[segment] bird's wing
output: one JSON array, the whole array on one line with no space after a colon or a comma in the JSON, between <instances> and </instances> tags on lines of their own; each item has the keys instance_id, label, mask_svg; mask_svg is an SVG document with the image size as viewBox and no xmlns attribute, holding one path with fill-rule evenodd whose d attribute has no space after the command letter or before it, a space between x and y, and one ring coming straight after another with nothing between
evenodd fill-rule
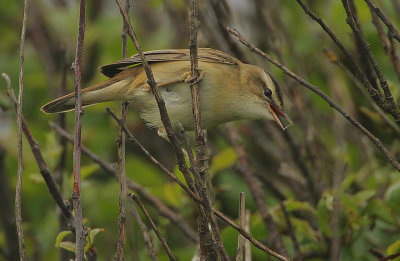
<instances>
[{"instance_id":1,"label":"bird's wing","mask_svg":"<svg viewBox=\"0 0 400 261\"><path fill-rule=\"evenodd\" d=\"M171 49L169 50L157 50L145 52L144 54L149 64L150 63L166 62L175 61L190 61L190 55L188 49ZM198 48L198 60L202 62L219 63L231 65L238 65L240 61L232 56L217 50L212 49L208 48ZM101 72L108 77L112 77L125 69L125 67L132 66L138 66L142 64L141 60L138 54L136 54L128 58L100 67Z\"/></svg>"}]
</instances>

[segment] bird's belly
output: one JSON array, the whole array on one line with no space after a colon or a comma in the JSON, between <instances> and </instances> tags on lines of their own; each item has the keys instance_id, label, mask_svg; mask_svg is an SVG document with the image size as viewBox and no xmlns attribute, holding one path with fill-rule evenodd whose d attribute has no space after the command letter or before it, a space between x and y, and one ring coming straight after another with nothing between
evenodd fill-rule
<instances>
[{"instance_id":1,"label":"bird's belly","mask_svg":"<svg viewBox=\"0 0 400 261\"><path fill-rule=\"evenodd\" d=\"M192 102L190 85L186 83L179 83L168 87L161 87L160 90L166 106L169 117L174 128L177 128L179 122L187 130L194 130L194 120L192 110ZM200 88L200 98L203 127L208 128L219 124L223 122L229 121L229 119L223 119L219 117L215 107L216 103L217 95L214 88L205 82L199 86ZM138 106L141 112L141 116L146 122L148 126L159 128L163 127L158 106L152 93L144 90L137 90L133 98L133 102Z\"/></svg>"}]
</instances>

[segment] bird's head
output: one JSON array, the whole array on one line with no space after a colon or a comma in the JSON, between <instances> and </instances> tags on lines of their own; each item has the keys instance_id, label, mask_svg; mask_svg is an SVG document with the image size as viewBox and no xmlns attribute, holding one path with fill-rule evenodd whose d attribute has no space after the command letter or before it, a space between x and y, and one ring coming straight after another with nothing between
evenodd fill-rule
<instances>
[{"instance_id":1,"label":"bird's head","mask_svg":"<svg viewBox=\"0 0 400 261\"><path fill-rule=\"evenodd\" d=\"M290 126L292 122L288 115L284 111L284 105L283 101L282 92L279 86L277 81L271 75L260 68L256 66L252 66L250 70L246 73L247 77L246 82L247 90L252 97L252 107L255 114L259 115L263 118L267 118L275 121L279 126L283 130ZM281 119L284 121L286 120L289 124L285 127Z\"/></svg>"}]
</instances>

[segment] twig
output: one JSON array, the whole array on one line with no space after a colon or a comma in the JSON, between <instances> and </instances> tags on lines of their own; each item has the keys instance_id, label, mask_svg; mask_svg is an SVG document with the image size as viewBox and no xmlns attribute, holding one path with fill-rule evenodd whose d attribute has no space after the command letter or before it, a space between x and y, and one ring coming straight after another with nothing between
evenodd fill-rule
<instances>
[{"instance_id":1,"label":"twig","mask_svg":"<svg viewBox=\"0 0 400 261\"><path fill-rule=\"evenodd\" d=\"M390 59L393 65L395 71L397 75L399 82L400 80L400 62L399 58L396 53L396 49L394 43L393 38L389 37L389 51Z\"/></svg>"},{"instance_id":2,"label":"twig","mask_svg":"<svg viewBox=\"0 0 400 261\"><path fill-rule=\"evenodd\" d=\"M250 241L246 240L245 239L244 260L245 261L250 261L252 260L252 256L251 251ZM250 222L251 214L250 210L246 210L245 215L245 228L244 228L246 232L249 232L250 230Z\"/></svg>"},{"instance_id":3,"label":"twig","mask_svg":"<svg viewBox=\"0 0 400 261\"><path fill-rule=\"evenodd\" d=\"M371 105L381 117L384 122L393 129L396 133L400 134L400 127L393 122L389 117L389 116L382 111L382 110L372 99L365 91L362 87L360 82L359 81L350 70L337 59L336 55L335 55L328 50L324 50L324 52L327 57L330 61L331 62L336 65L344 71L350 78L355 85L364 96Z\"/></svg>"},{"instance_id":4,"label":"twig","mask_svg":"<svg viewBox=\"0 0 400 261\"><path fill-rule=\"evenodd\" d=\"M130 209L132 214L138 223L139 227L144 239L146 246L147 247L152 261L158 261L158 259L150 236L148 232L148 230L146 226L141 219L141 218L135 206L132 201L130 201L131 205L131 207Z\"/></svg>"},{"instance_id":5,"label":"twig","mask_svg":"<svg viewBox=\"0 0 400 261\"><path fill-rule=\"evenodd\" d=\"M166 242L164 238L158 229L156 225L145 208L143 204L140 200L135 194L131 193L130 196L130 198L134 200L141 209L143 213L152 227L154 231L159 239L167 254L170 260L171 260L175 261L176 259L171 250Z\"/></svg>"},{"instance_id":6,"label":"twig","mask_svg":"<svg viewBox=\"0 0 400 261\"><path fill-rule=\"evenodd\" d=\"M233 146L236 152L238 159L238 166L237 170L245 181L256 204L262 218L264 224L266 228L269 233L269 238L268 242L270 242L273 248L283 254L287 255L287 253L278 229L269 212L266 205L264 192L253 174L250 170L248 164L246 153L241 141L238 133L232 123L225 124L227 132L229 137L229 141Z\"/></svg>"},{"instance_id":7,"label":"twig","mask_svg":"<svg viewBox=\"0 0 400 261\"><path fill-rule=\"evenodd\" d=\"M382 21L383 22L385 23L389 30L389 34L398 41L400 42L400 35L398 31L391 22L381 11L374 3L372 0L364 0L367 4L377 15Z\"/></svg>"},{"instance_id":8,"label":"twig","mask_svg":"<svg viewBox=\"0 0 400 261\"><path fill-rule=\"evenodd\" d=\"M396 108L392 106L387 102L379 91L373 88L373 87L364 74L354 59L351 53L349 53L343 45L338 39L335 35L330 29L323 21L320 17L318 17L300 0L296 0L303 9L306 14L308 15L320 25L325 32L329 35L332 40L345 55L355 71L357 76L362 82L371 97L382 110L386 112L391 114L395 119L398 125L400 123L399 112Z\"/></svg>"},{"instance_id":9,"label":"twig","mask_svg":"<svg viewBox=\"0 0 400 261\"><path fill-rule=\"evenodd\" d=\"M238 216L239 222L239 226L243 229L245 229L246 221L246 217L245 198L245 194L244 192L240 192L239 203L239 218ZM238 244L237 248L236 261L243 261L244 256L245 252L245 243L246 241L244 237L240 234L239 233L238 240Z\"/></svg>"},{"instance_id":10,"label":"twig","mask_svg":"<svg viewBox=\"0 0 400 261\"><path fill-rule=\"evenodd\" d=\"M379 261L383 261L392 260L400 256L400 252L397 252L397 253L387 256L383 258L379 259Z\"/></svg>"},{"instance_id":11,"label":"twig","mask_svg":"<svg viewBox=\"0 0 400 261\"><path fill-rule=\"evenodd\" d=\"M386 36L386 34L383 29L382 26L381 22L375 13L371 8L369 8L372 19L372 22L377 30L378 36L380 40L381 44L385 54L388 54L389 52L389 45L388 40Z\"/></svg>"},{"instance_id":12,"label":"twig","mask_svg":"<svg viewBox=\"0 0 400 261\"><path fill-rule=\"evenodd\" d=\"M127 178L127 185L129 189L134 191L137 193L148 202L153 205L160 215L170 220L187 236L194 242L198 242L198 238L196 234L190 226L176 213L167 206L160 200L156 197L147 192L145 188ZM93 161L100 166L103 170L117 178L117 169L110 163L105 162L99 157L87 148L82 145L82 152L86 155ZM73 143L73 136L64 130L54 123L50 122L50 127L54 130L68 141Z\"/></svg>"},{"instance_id":13,"label":"twig","mask_svg":"<svg viewBox=\"0 0 400 261\"><path fill-rule=\"evenodd\" d=\"M347 23L350 25L361 44L361 46L373 68L379 80L381 88L383 89L386 101L390 108L392 116L400 127L400 112L397 107L394 101L393 97L386 79L382 73L372 53L368 43L364 38L359 28L355 22L353 14L349 5L348 0L342 0L343 5L347 15Z\"/></svg>"},{"instance_id":14,"label":"twig","mask_svg":"<svg viewBox=\"0 0 400 261\"><path fill-rule=\"evenodd\" d=\"M27 16L29 1L25 0L24 3L24 8L23 21L20 42L20 61L19 84L19 89L17 110L17 114L18 150L18 172L16 188L15 205L15 214L18 237L18 239L20 256L20 260L27 260L26 255L23 227L22 214L22 201L21 197L23 169L22 142L22 106L24 71L24 48L26 32Z\"/></svg>"},{"instance_id":15,"label":"twig","mask_svg":"<svg viewBox=\"0 0 400 261\"><path fill-rule=\"evenodd\" d=\"M317 87L309 83L305 80L295 74L286 67L282 65L278 62L251 44L246 40L238 33L232 29L228 28L227 30L234 35L253 52L258 54L276 66L281 69L281 71L288 75L294 79L302 85L311 90L317 94L327 102L330 106L336 110L341 114L351 123L356 127L374 143L379 150L380 150L384 157L395 169L400 170L400 165L378 138L371 133L362 125L354 118L346 112L327 95Z\"/></svg>"},{"instance_id":16,"label":"twig","mask_svg":"<svg viewBox=\"0 0 400 261\"><path fill-rule=\"evenodd\" d=\"M294 248L295 252L295 256L294 260L298 261L302 261L303 260L299 244L295 235L295 232L293 226L286 208L283 202L281 200L280 205L281 209L283 213L288 230L290 238L291 238Z\"/></svg>"},{"instance_id":17,"label":"twig","mask_svg":"<svg viewBox=\"0 0 400 261\"><path fill-rule=\"evenodd\" d=\"M85 230L83 223L83 216L81 202L80 180L81 154L81 132L83 112L81 96L81 84L82 56L86 26L85 22L86 0L80 0L79 26L75 60L72 66L74 73L75 104L75 131L73 157L74 181L72 198L75 212L76 243L75 258L76 261L84 261L84 256Z\"/></svg>"},{"instance_id":18,"label":"twig","mask_svg":"<svg viewBox=\"0 0 400 261\"><path fill-rule=\"evenodd\" d=\"M290 259L286 257L279 254L265 246L260 242L256 240L253 236L238 225L227 217L221 212L217 209L213 208L214 213L222 220L228 224L233 228L236 230L252 243L255 246L261 250L271 255L280 260L287 261L291 260Z\"/></svg>"},{"instance_id":19,"label":"twig","mask_svg":"<svg viewBox=\"0 0 400 261\"><path fill-rule=\"evenodd\" d=\"M119 198L119 205L118 228L118 239L116 255L116 260L121 261L125 260L126 228L126 198L127 192L125 154L126 135L123 131L121 126L119 129L119 136L117 140L118 154L118 164L120 189ZM123 27L121 36L122 40L122 59L126 58L127 54L127 24L123 21ZM122 101L121 104L121 118L123 122L126 122L128 105L130 103ZM124 0L125 10L128 14L130 6L129 0Z\"/></svg>"},{"instance_id":20,"label":"twig","mask_svg":"<svg viewBox=\"0 0 400 261\"><path fill-rule=\"evenodd\" d=\"M198 171L203 182L194 177L196 187L200 195L204 200L205 204L210 204L208 197L212 192L212 188L207 188L211 191L207 191L205 184L211 184L208 172L207 148L205 143L204 132L202 125L200 105L200 98L198 82L199 80L199 72L197 55L197 51L198 17L198 4L197 0L190 0L189 10L190 10L189 20L190 26L190 38L189 42L191 70L192 82L190 86L191 88L192 102L192 110L195 123L194 127L196 140L195 144L196 152L196 171ZM210 210L210 206L208 206L202 211L198 211L198 224L200 239L200 246L201 258L213 260L217 260L217 254L216 249L221 249L220 256L225 260L229 260L221 241L219 233L214 235L214 240L208 228L209 219L211 219L213 214Z\"/></svg>"},{"instance_id":21,"label":"twig","mask_svg":"<svg viewBox=\"0 0 400 261\"><path fill-rule=\"evenodd\" d=\"M53 197L55 201L68 221L71 223L70 226L73 226L74 222L72 214L68 208L65 204L61 194L58 189L56 183L53 178L53 176L50 172L41 152L40 148L37 141L33 137L27 124L22 114L22 129L29 144L38 166L41 174L46 183L50 193ZM9 98L13 105L15 113L17 110L17 104L18 104L13 91L10 84L6 87L8 88L7 94ZM3 72L2 76L7 79L9 77Z\"/></svg>"},{"instance_id":22,"label":"twig","mask_svg":"<svg viewBox=\"0 0 400 261\"><path fill-rule=\"evenodd\" d=\"M116 117L115 112L114 114L109 108L108 111L116 121L120 124L130 140L134 141L137 146L148 156L150 160L166 174L171 178L197 203L204 204L203 200L198 196L178 179L174 174L170 172L147 151L134 137L127 128L123 122ZM252 237L251 234L244 230L233 221L231 220L218 210L214 207L212 207L212 211L222 220L231 226L236 230L243 235L255 246L261 250L281 260L291 260L279 254L265 246L263 244Z\"/></svg>"}]
</instances>

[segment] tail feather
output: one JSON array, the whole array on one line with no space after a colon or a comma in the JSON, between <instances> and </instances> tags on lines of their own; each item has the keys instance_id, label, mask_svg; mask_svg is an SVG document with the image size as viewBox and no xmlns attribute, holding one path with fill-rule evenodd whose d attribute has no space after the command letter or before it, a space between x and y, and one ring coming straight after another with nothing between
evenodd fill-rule
<instances>
[{"instance_id":1,"label":"tail feather","mask_svg":"<svg viewBox=\"0 0 400 261\"><path fill-rule=\"evenodd\" d=\"M81 95L82 105L87 106L98 103L102 102L113 101L121 101L126 100L126 96L129 86L132 81L132 79L127 78L123 79L117 78L112 78L100 83L90 87L83 89ZM46 113L57 113L69 111L74 110L75 106L75 96L73 92L64 96L58 98L48 103L41 107L41 110Z\"/></svg>"}]
</instances>

